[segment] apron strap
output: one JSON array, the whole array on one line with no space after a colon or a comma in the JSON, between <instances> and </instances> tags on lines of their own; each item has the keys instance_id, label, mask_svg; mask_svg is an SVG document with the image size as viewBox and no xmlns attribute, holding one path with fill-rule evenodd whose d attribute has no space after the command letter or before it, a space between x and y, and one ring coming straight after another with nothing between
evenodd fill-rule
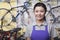
<instances>
[{"instance_id":1,"label":"apron strap","mask_svg":"<svg viewBox=\"0 0 60 40\"><path fill-rule=\"evenodd\" d=\"M46 25L45 28L45 30L49 31L48 30L48 25Z\"/></svg>"},{"instance_id":2,"label":"apron strap","mask_svg":"<svg viewBox=\"0 0 60 40\"><path fill-rule=\"evenodd\" d=\"M37 25L34 25L33 28L33 30L35 30L35 26Z\"/></svg>"}]
</instances>

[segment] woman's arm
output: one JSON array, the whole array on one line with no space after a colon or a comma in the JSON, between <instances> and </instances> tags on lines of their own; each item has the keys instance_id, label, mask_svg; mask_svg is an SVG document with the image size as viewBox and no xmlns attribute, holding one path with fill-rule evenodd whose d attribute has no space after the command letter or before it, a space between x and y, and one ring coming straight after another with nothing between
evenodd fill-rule
<instances>
[{"instance_id":1,"label":"woman's arm","mask_svg":"<svg viewBox=\"0 0 60 40\"><path fill-rule=\"evenodd\" d=\"M30 38L31 34L30 36L32 29L29 28L31 27L27 27L26 30L25 34L24 37L25 35L25 40L31 40Z\"/></svg>"},{"instance_id":2,"label":"woman's arm","mask_svg":"<svg viewBox=\"0 0 60 40\"><path fill-rule=\"evenodd\" d=\"M50 34L51 36L51 40L55 40L54 39L55 34L56 36L54 28L55 27L53 23L51 26Z\"/></svg>"},{"instance_id":3,"label":"woman's arm","mask_svg":"<svg viewBox=\"0 0 60 40\"><path fill-rule=\"evenodd\" d=\"M54 27L52 24L49 24L48 26L49 36L50 36L49 40L54 40L53 34L54 36L54 29L53 31Z\"/></svg>"}]
</instances>

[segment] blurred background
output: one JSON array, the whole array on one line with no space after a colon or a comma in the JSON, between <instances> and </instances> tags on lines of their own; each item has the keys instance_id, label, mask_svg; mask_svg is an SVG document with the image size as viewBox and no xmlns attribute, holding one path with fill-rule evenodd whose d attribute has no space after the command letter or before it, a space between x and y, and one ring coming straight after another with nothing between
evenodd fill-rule
<instances>
[{"instance_id":1,"label":"blurred background","mask_svg":"<svg viewBox=\"0 0 60 40\"><path fill-rule=\"evenodd\" d=\"M31 23L35 21L34 13L33 12L33 8L34 4L38 2L42 2L42 3L46 4L47 10L47 12L45 16L46 16L47 22L47 23L51 24L55 23L53 24L56 24L56 27L54 28L60 28L60 0L0 0L0 30L4 29L2 30L5 31L9 31L14 29L15 28L23 28L20 30L19 31L22 36L23 34L26 30L26 27L31 24L33 24ZM59 34L58 33L57 29L55 32L55 35Z\"/></svg>"}]
</instances>

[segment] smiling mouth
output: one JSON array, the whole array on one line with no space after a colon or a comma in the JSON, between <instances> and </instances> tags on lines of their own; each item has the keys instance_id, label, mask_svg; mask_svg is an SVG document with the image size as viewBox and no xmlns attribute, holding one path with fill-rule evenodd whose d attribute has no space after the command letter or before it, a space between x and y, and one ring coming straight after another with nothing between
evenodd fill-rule
<instances>
[{"instance_id":1,"label":"smiling mouth","mask_svg":"<svg viewBox=\"0 0 60 40\"><path fill-rule=\"evenodd\" d=\"M39 17L43 17L41 16L36 16Z\"/></svg>"}]
</instances>

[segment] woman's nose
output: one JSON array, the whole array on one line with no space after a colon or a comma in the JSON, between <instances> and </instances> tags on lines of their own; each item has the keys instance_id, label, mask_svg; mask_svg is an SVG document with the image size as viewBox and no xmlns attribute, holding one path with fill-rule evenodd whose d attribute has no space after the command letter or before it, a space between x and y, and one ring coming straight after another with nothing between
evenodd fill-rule
<instances>
[{"instance_id":1,"label":"woman's nose","mask_svg":"<svg viewBox=\"0 0 60 40\"><path fill-rule=\"evenodd\" d=\"M41 14L41 12L38 12L38 14Z\"/></svg>"}]
</instances>

